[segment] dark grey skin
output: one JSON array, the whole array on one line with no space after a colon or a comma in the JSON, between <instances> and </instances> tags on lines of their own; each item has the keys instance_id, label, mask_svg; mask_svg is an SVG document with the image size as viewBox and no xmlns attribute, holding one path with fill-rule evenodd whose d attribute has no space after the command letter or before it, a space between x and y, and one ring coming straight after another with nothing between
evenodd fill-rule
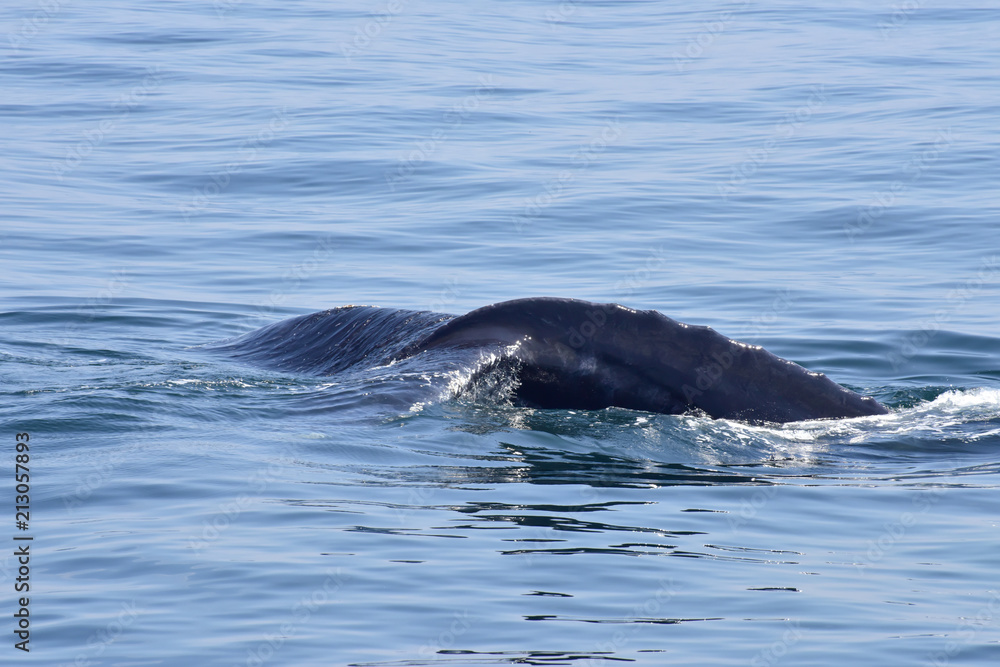
<instances>
[{"instance_id":1,"label":"dark grey skin","mask_svg":"<svg viewBox=\"0 0 1000 667\"><path fill-rule=\"evenodd\" d=\"M411 357L432 349L495 346L517 346L497 364L508 365L521 381L515 392L518 400L526 405L545 408L599 409L611 406L669 414L703 411L709 416L755 423L784 423L804 420L846 418L885 414L888 410L872 398L859 395L818 374L755 346L731 340L710 328L680 323L655 311L638 311L612 303L601 304L562 298L527 298L493 304L447 321L430 334L394 355L396 359Z\"/></svg>"},{"instance_id":2,"label":"dark grey skin","mask_svg":"<svg viewBox=\"0 0 1000 667\"><path fill-rule=\"evenodd\" d=\"M683 324L654 311L636 311L623 306L557 298L531 298L497 303L457 317L446 314L364 306L347 306L283 320L207 348L242 361L282 371L326 376L348 374L361 381L374 369L399 361L404 370L395 383L381 384L378 393L391 400L419 400L408 392L427 392L426 377L447 377L452 370L477 368L466 387L474 396L478 387L502 387L501 397L508 396L520 404L544 408L599 409L612 406L669 414L702 412L712 417L759 423L868 416L887 413L883 406L761 348L728 339L707 327Z\"/></svg>"}]
</instances>

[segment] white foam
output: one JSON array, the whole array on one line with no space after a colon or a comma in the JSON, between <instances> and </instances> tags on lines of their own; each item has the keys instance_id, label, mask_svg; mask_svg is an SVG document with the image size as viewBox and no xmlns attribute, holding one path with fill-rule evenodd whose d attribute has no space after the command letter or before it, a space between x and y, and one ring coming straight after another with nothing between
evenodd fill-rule
<instances>
[{"instance_id":1,"label":"white foam","mask_svg":"<svg viewBox=\"0 0 1000 667\"><path fill-rule=\"evenodd\" d=\"M726 420L714 420L707 417L681 417L678 425L685 438L697 443L701 453L726 461L741 451L760 450L785 458L807 460L845 444L863 445L867 443L899 438L938 441L946 434L969 442L998 437L1000 433L1000 390L988 387L963 390L950 390L933 399L910 407L891 410L888 414L845 419L803 421L777 425L754 425Z\"/></svg>"},{"instance_id":2,"label":"white foam","mask_svg":"<svg viewBox=\"0 0 1000 667\"><path fill-rule=\"evenodd\" d=\"M937 411L947 414L960 414L967 417L970 413L975 413L978 418L1000 416L1000 389L990 388L976 388L968 390L951 390L944 393L933 400L920 406L915 406L914 410L923 407L930 411Z\"/></svg>"}]
</instances>

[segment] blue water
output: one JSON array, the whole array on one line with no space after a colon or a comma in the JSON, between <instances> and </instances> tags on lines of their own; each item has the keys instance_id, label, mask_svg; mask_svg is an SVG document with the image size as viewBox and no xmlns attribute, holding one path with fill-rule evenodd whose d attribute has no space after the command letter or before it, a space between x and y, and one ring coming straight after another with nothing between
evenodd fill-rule
<instances>
[{"instance_id":1,"label":"blue water","mask_svg":"<svg viewBox=\"0 0 1000 667\"><path fill-rule=\"evenodd\" d=\"M31 530L14 528L14 479L5 475L0 592L3 664L90 665L662 665L993 665L1000 659L1000 307L1000 17L992 3L878 3L428 2L67 2L6 2L0 12L0 281L0 420L5 470L13 469L15 433L30 433ZM448 397L412 405L381 402L393 378L377 374L366 384L266 371L205 354L201 346L291 316L349 303L460 313L496 301L541 294L648 307L764 347L889 405L888 417L767 427L627 411L543 411ZM15 535L31 534L30 654L14 648Z\"/></svg>"}]
</instances>

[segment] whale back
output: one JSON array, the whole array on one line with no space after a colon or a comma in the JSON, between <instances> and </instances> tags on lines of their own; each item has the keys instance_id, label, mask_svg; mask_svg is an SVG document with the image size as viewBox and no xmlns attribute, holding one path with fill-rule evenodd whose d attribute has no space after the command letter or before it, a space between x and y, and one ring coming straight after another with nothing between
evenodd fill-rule
<instances>
[{"instance_id":1,"label":"whale back","mask_svg":"<svg viewBox=\"0 0 1000 667\"><path fill-rule=\"evenodd\" d=\"M517 396L527 404L541 407L590 409L614 406L672 414L698 409L715 418L727 418L759 423L862 416L886 413L884 406L841 386L819 373L813 373L760 347L731 340L708 327L684 324L654 311L638 311L616 304L552 298L533 298L504 302L481 308L448 321L404 353L409 354L442 346L478 346L497 343L516 346L511 353L519 363Z\"/></svg>"},{"instance_id":2,"label":"whale back","mask_svg":"<svg viewBox=\"0 0 1000 667\"><path fill-rule=\"evenodd\" d=\"M684 324L651 310L634 310L617 304L544 297L514 300L490 305L457 317L438 313L359 306L347 306L285 320L213 346L238 359L277 370L325 375L375 367L407 359L431 365L471 364L473 382L494 370L513 380L512 395L521 404L543 408L598 409L611 406L671 414L699 411L710 416L758 423L866 416L886 413L884 406L762 348L729 339L709 327Z\"/></svg>"},{"instance_id":3,"label":"whale back","mask_svg":"<svg viewBox=\"0 0 1000 667\"><path fill-rule=\"evenodd\" d=\"M295 317L265 326L241 336L214 344L212 348L240 360L274 370L321 375L330 375L355 368L369 368L387 363L405 346L424 336L435 327L453 316L430 312L351 305Z\"/></svg>"}]
</instances>

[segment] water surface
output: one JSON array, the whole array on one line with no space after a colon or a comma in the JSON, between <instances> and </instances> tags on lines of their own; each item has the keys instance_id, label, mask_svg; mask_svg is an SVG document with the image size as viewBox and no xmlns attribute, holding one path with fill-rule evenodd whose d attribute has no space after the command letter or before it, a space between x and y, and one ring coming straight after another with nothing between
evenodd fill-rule
<instances>
[{"instance_id":1,"label":"water surface","mask_svg":"<svg viewBox=\"0 0 1000 667\"><path fill-rule=\"evenodd\" d=\"M106 0L95 3L13 3L3 8L0 186L0 370L2 438L31 433L31 653L14 650L10 615L0 656L12 664L387 665L556 664L994 664L1000 656L998 554L1000 407L998 138L1000 21L987 5L831 3L445 2L322 3L172 2L147 6ZM353 303L457 313L505 299L541 295L573 297L651 309L764 347L891 406L887 417L767 427L628 411L542 411L465 398L393 403L391 372L354 379L271 372L208 354L199 346L295 315ZM0 559L3 614L14 614L15 559Z\"/></svg>"}]
</instances>

